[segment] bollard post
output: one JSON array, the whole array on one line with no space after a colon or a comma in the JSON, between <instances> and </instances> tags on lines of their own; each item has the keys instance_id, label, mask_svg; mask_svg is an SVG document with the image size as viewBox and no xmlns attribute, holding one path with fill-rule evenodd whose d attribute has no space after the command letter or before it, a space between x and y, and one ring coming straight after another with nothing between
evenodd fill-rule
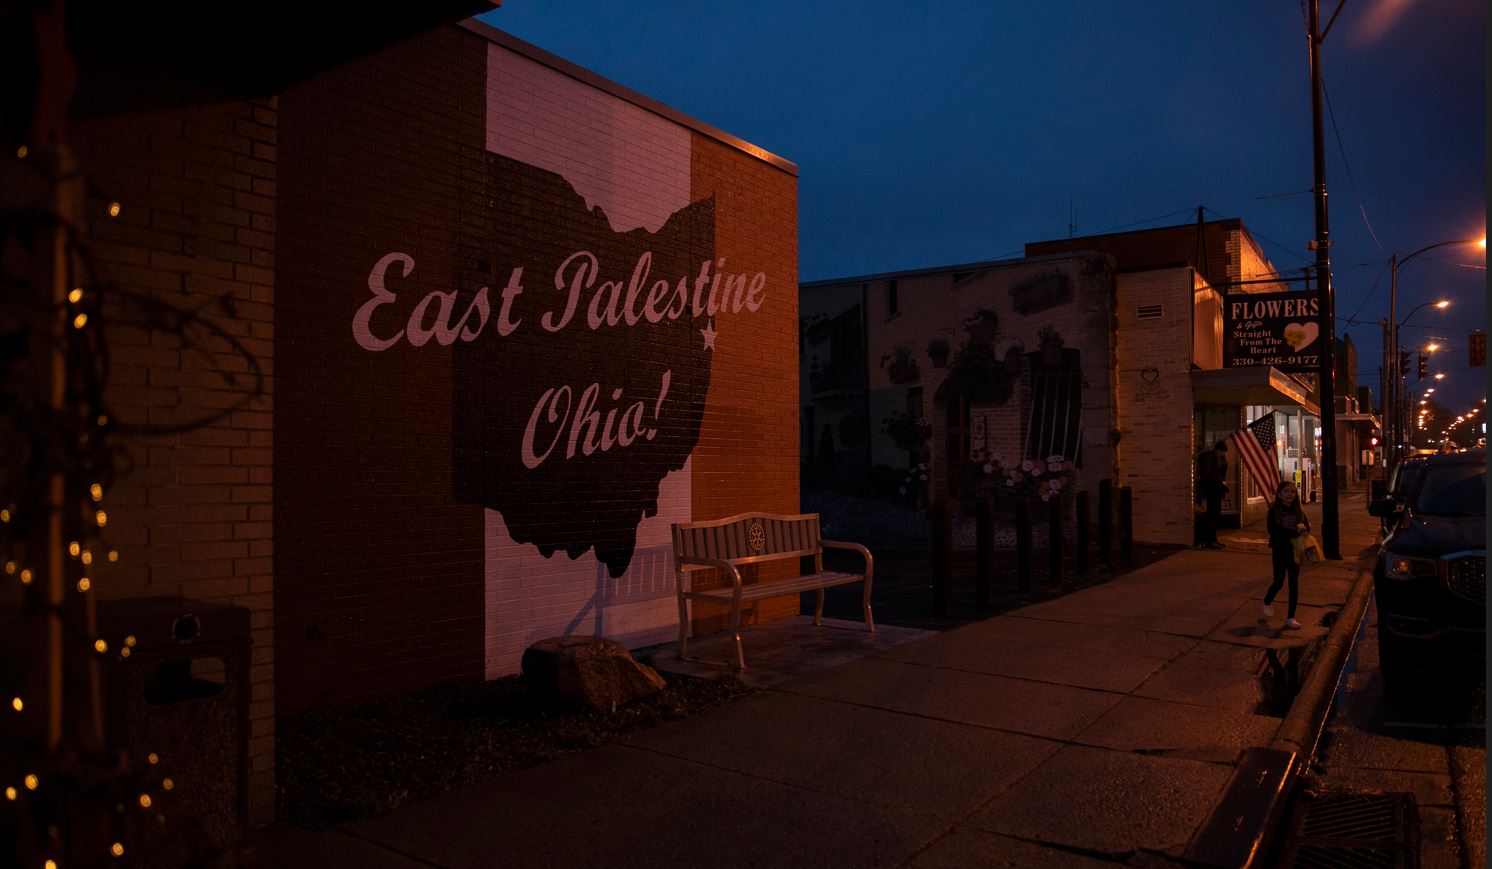
<instances>
[{"instance_id":1,"label":"bollard post","mask_svg":"<svg viewBox=\"0 0 1492 869\"><path fill-rule=\"evenodd\" d=\"M1120 535L1120 541L1121 557L1127 561L1131 559L1133 544L1133 513L1132 486L1121 486L1119 491Z\"/></svg>"},{"instance_id":2,"label":"bollard post","mask_svg":"<svg viewBox=\"0 0 1492 869\"><path fill-rule=\"evenodd\" d=\"M1112 481L1108 479L1102 479L1099 484L1098 506L1096 524L1098 538L1099 560L1104 567L1108 567L1111 561L1112 499Z\"/></svg>"},{"instance_id":3,"label":"bollard post","mask_svg":"<svg viewBox=\"0 0 1492 869\"><path fill-rule=\"evenodd\" d=\"M1049 559L1048 584L1053 585L1060 584L1063 579L1063 564L1062 505L1060 497L1052 497L1049 501L1048 517Z\"/></svg>"},{"instance_id":4,"label":"bollard post","mask_svg":"<svg viewBox=\"0 0 1492 869\"><path fill-rule=\"evenodd\" d=\"M947 499L938 499L931 508L930 513L932 537L933 566L934 614L941 617L950 617L952 613L952 567L953 551L952 528L952 511Z\"/></svg>"},{"instance_id":5,"label":"bollard post","mask_svg":"<svg viewBox=\"0 0 1492 869\"><path fill-rule=\"evenodd\" d=\"M1081 577L1086 576L1088 571L1089 517L1090 508L1088 491L1078 492L1076 499L1076 553L1077 559L1076 568L1077 574Z\"/></svg>"},{"instance_id":6,"label":"bollard post","mask_svg":"<svg viewBox=\"0 0 1492 869\"><path fill-rule=\"evenodd\" d=\"M993 605L994 543L994 509L992 496L986 496L978 500L976 512L976 599L979 606L988 607Z\"/></svg>"},{"instance_id":7,"label":"bollard post","mask_svg":"<svg viewBox=\"0 0 1492 869\"><path fill-rule=\"evenodd\" d=\"M1016 537L1017 583L1019 590L1023 592L1031 592L1032 584L1031 564L1032 552L1032 528L1029 504L1023 499L1016 501L1015 510Z\"/></svg>"}]
</instances>

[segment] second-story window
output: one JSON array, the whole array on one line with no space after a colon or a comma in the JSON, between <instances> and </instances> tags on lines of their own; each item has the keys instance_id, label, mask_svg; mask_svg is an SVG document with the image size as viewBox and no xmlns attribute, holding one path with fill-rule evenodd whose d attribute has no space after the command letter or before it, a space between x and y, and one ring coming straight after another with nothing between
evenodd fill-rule
<instances>
[{"instance_id":1,"label":"second-story window","mask_svg":"<svg viewBox=\"0 0 1492 869\"><path fill-rule=\"evenodd\" d=\"M895 315L899 312L898 293L898 284L897 280L893 279L887 282L887 292L886 296L887 302L887 317Z\"/></svg>"}]
</instances>

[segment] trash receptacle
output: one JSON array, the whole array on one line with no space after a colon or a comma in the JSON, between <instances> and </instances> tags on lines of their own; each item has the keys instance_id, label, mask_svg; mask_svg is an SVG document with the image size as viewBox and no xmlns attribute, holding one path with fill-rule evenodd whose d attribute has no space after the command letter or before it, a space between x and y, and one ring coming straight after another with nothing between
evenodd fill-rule
<instances>
[{"instance_id":1,"label":"trash receptacle","mask_svg":"<svg viewBox=\"0 0 1492 869\"><path fill-rule=\"evenodd\" d=\"M171 779L169 794L160 786L153 801L177 811L159 812L133 806L126 813L126 853L146 858L152 866L188 865L209 852L233 845L247 819L250 614L244 607L169 597L100 601L97 608L99 635L127 658L111 655L106 694L106 719L113 743L125 751L134 769L149 768L156 783Z\"/></svg>"}]
</instances>

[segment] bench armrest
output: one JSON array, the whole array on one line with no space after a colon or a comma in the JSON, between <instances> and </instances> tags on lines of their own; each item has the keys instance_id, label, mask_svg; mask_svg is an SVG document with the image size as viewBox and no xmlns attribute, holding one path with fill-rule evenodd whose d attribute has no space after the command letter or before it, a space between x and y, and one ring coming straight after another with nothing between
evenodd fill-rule
<instances>
[{"instance_id":1,"label":"bench armrest","mask_svg":"<svg viewBox=\"0 0 1492 869\"><path fill-rule=\"evenodd\" d=\"M873 557L866 547L858 543L828 540L821 540L821 547L828 548L850 550L859 552L865 562L865 571L868 576L873 571Z\"/></svg>"},{"instance_id":2,"label":"bench armrest","mask_svg":"<svg viewBox=\"0 0 1492 869\"><path fill-rule=\"evenodd\" d=\"M742 578L736 565L727 560L701 557L678 557L676 560L679 565L692 565L716 568L728 572L738 595L742 585Z\"/></svg>"}]
</instances>

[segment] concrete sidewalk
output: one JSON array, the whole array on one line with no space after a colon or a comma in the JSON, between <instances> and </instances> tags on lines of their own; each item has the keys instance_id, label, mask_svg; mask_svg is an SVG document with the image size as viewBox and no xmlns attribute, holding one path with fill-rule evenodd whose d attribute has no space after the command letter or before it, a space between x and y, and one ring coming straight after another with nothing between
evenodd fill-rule
<instances>
[{"instance_id":1,"label":"concrete sidewalk","mask_svg":"<svg viewBox=\"0 0 1492 869\"><path fill-rule=\"evenodd\" d=\"M900 645L873 647L860 660L785 680L742 701L423 802L387 816L321 833L278 828L258 839L256 866L450 866L1086 866L1135 859L1161 865L1182 855L1222 793L1244 748L1269 745L1282 721L1266 714L1268 684L1283 677L1279 663L1318 644L1358 576L1358 555L1373 545L1377 521L1368 516L1361 496L1345 496L1341 506L1343 560L1307 567L1302 578L1301 631L1283 631L1284 599L1267 623L1258 609L1270 569L1264 548L1237 544L1223 550L1188 550L1089 590Z\"/></svg>"}]
</instances>

